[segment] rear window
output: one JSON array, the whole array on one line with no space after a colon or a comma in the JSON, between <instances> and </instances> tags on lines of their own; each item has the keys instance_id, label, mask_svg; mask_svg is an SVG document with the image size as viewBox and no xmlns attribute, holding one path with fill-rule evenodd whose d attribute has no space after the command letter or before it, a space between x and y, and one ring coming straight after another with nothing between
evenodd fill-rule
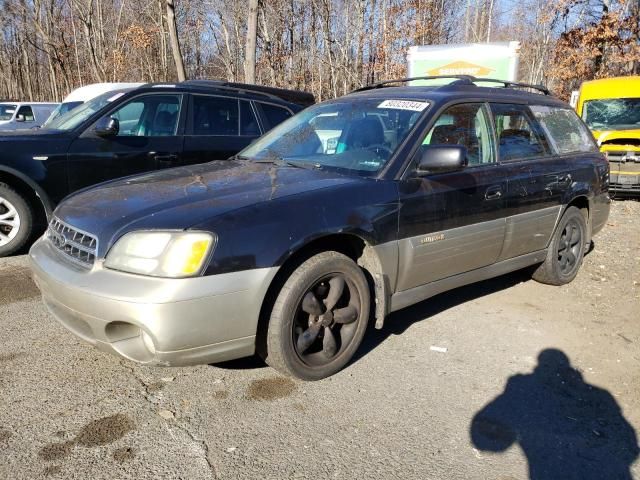
<instances>
[{"instance_id":1,"label":"rear window","mask_svg":"<svg viewBox=\"0 0 640 480\"><path fill-rule=\"evenodd\" d=\"M568 108L541 106L532 106L531 109L535 117L539 121L555 151L559 154L566 154L596 151L597 147L590 132L578 117L574 111Z\"/></svg>"},{"instance_id":2,"label":"rear window","mask_svg":"<svg viewBox=\"0 0 640 480\"><path fill-rule=\"evenodd\" d=\"M193 134L197 136L237 136L239 132L239 110L238 99L229 97L193 95Z\"/></svg>"},{"instance_id":3,"label":"rear window","mask_svg":"<svg viewBox=\"0 0 640 480\"><path fill-rule=\"evenodd\" d=\"M498 140L499 154L500 161L510 161L521 160L543 156L550 153L546 139L538 122L534 119L526 106L518 104L491 104Z\"/></svg>"}]
</instances>

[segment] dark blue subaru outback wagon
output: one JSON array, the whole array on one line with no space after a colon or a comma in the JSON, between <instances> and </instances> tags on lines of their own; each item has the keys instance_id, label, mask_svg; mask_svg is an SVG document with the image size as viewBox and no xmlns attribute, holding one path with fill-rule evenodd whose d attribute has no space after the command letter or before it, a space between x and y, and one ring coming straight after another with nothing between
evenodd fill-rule
<instances>
[{"instance_id":1,"label":"dark blue subaru outback wagon","mask_svg":"<svg viewBox=\"0 0 640 480\"><path fill-rule=\"evenodd\" d=\"M380 83L304 110L256 141L231 160L178 168L122 179L78 192L57 206L47 232L29 252L34 275L48 309L66 328L98 348L138 362L155 365L182 365L217 362L259 353L269 365L289 375L312 381L334 374L348 363L360 344L371 317L379 329L388 314L449 289L534 265L534 279L558 286L574 279L591 239L605 224L609 211L608 180L609 166L585 126L570 107L541 87L460 76L440 86L403 86L408 79Z\"/></svg>"}]
</instances>

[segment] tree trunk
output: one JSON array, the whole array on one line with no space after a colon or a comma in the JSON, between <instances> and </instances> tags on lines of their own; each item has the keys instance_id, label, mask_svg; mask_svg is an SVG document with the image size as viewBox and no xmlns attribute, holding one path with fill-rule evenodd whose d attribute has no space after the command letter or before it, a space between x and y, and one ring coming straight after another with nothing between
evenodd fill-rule
<instances>
[{"instance_id":1,"label":"tree trunk","mask_svg":"<svg viewBox=\"0 0 640 480\"><path fill-rule=\"evenodd\" d=\"M256 50L257 38L258 6L260 0L249 0L249 12L248 16L245 49L245 61L244 65L245 79L245 83L255 83Z\"/></svg>"},{"instance_id":2,"label":"tree trunk","mask_svg":"<svg viewBox=\"0 0 640 480\"><path fill-rule=\"evenodd\" d=\"M166 0L167 22L169 32L170 42L176 68L178 80L181 82L186 80L186 74L182 55L180 49L176 22L175 17L175 9L174 0Z\"/></svg>"}]
</instances>

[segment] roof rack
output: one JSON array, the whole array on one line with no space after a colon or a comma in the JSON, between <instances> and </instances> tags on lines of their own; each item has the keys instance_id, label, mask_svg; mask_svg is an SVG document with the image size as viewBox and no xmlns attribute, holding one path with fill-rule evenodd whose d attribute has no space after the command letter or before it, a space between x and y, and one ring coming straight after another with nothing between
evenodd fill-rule
<instances>
[{"instance_id":1,"label":"roof rack","mask_svg":"<svg viewBox=\"0 0 640 480\"><path fill-rule=\"evenodd\" d=\"M397 79L383 81L361 87L352 91L357 92L386 87L384 86L395 83L405 83L410 81L419 80L453 79L460 80L467 84L472 84L475 79L475 77L468 75L450 75L446 76L426 76L412 77ZM458 83L457 81L452 83Z\"/></svg>"},{"instance_id":2,"label":"roof rack","mask_svg":"<svg viewBox=\"0 0 640 480\"><path fill-rule=\"evenodd\" d=\"M539 91L545 95L552 95L549 89L542 85L531 84L519 82L508 81L496 79L484 78L474 78L473 83L479 82L492 83L497 83L501 84L506 88L526 88L533 89Z\"/></svg>"},{"instance_id":3,"label":"roof rack","mask_svg":"<svg viewBox=\"0 0 640 480\"><path fill-rule=\"evenodd\" d=\"M449 75L445 76L422 76L405 78L383 81L368 85L357 89L351 93L381 88L394 83L405 83L410 81L421 80L455 79L454 81L444 86L443 87L462 85L475 85L482 82L489 83L495 83L502 84L504 88L526 88L539 91L545 95L551 95L551 93L545 86L488 78L479 78L469 75Z\"/></svg>"},{"instance_id":4,"label":"roof rack","mask_svg":"<svg viewBox=\"0 0 640 480\"><path fill-rule=\"evenodd\" d=\"M266 86L234 82L230 82L222 80L201 80L188 80L180 83L184 85L198 86L228 90L247 92L263 96L269 98L283 100L303 106L309 106L315 103L315 97L310 92L292 90Z\"/></svg>"}]
</instances>

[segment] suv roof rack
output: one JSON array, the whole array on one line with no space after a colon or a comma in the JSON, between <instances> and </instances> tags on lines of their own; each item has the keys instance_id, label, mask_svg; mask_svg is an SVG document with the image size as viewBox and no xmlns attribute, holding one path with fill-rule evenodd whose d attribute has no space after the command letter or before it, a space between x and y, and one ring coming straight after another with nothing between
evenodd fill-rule
<instances>
[{"instance_id":1,"label":"suv roof rack","mask_svg":"<svg viewBox=\"0 0 640 480\"><path fill-rule=\"evenodd\" d=\"M479 78L469 75L449 75L445 76L424 76L412 77L383 81L364 86L357 89L351 93L370 90L384 87L390 84L399 83L405 83L410 81L421 80L455 79L454 81L441 87L446 87L460 85L475 85L480 82L502 84L504 88L526 88L536 90L546 95L551 95L550 91L542 85L537 85L496 79L484 78Z\"/></svg>"},{"instance_id":2,"label":"suv roof rack","mask_svg":"<svg viewBox=\"0 0 640 480\"><path fill-rule=\"evenodd\" d=\"M386 87L384 86L395 83L405 83L410 81L419 80L451 79L456 79L457 81L452 83L456 84L459 80L467 84L471 84L475 77L468 75L451 75L447 76L428 76L410 77L398 79L395 79L378 82L361 87L352 91L357 92Z\"/></svg>"},{"instance_id":3,"label":"suv roof rack","mask_svg":"<svg viewBox=\"0 0 640 480\"><path fill-rule=\"evenodd\" d=\"M197 80L186 80L179 85L197 86L244 92L248 92L269 98L282 100L304 106L309 106L315 103L315 97L309 92L286 89L258 85L224 81L225 80L206 80L201 79Z\"/></svg>"}]
</instances>

